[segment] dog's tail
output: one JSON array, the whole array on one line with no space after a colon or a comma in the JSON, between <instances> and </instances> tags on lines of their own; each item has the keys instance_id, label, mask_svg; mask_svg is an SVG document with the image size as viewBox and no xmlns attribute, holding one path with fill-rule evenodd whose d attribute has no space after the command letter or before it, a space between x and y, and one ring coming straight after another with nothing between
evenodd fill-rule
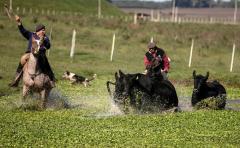
<instances>
[{"instance_id":1,"label":"dog's tail","mask_svg":"<svg viewBox=\"0 0 240 148\"><path fill-rule=\"evenodd\" d=\"M92 81L93 80L97 77L97 74L93 74L92 78L85 80L88 82Z\"/></svg>"}]
</instances>

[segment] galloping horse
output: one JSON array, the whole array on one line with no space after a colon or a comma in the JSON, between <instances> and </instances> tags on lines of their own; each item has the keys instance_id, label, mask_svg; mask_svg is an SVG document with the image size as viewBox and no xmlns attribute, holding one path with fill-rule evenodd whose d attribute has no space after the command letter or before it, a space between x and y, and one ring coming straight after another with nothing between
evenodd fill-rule
<instances>
[{"instance_id":1,"label":"galloping horse","mask_svg":"<svg viewBox=\"0 0 240 148\"><path fill-rule=\"evenodd\" d=\"M40 51L39 52L40 46L43 40L36 40L33 36L32 39L32 46L31 51L29 55L29 58L27 62L24 66L23 71L23 101L25 101L25 99L29 93L30 91L39 93L41 97L40 96L41 102L41 106L42 108L46 108L46 105L47 99L52 88L51 85L49 76L43 73L40 64L42 64L43 63L39 62L39 58L41 58Z\"/></svg>"}]
</instances>

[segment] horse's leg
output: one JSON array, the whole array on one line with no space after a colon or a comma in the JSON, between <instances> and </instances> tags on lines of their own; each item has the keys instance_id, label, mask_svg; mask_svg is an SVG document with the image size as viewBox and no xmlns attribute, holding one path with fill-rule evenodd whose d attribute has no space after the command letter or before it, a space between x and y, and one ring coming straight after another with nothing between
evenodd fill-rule
<instances>
[{"instance_id":1,"label":"horse's leg","mask_svg":"<svg viewBox=\"0 0 240 148\"><path fill-rule=\"evenodd\" d=\"M46 97L46 93L47 93L46 89L42 90L40 93L41 97L40 102L41 102L41 106L39 106L43 109L47 108L46 107L46 99L47 101Z\"/></svg>"},{"instance_id":2,"label":"horse's leg","mask_svg":"<svg viewBox=\"0 0 240 148\"><path fill-rule=\"evenodd\" d=\"M26 98L30 91L29 87L25 85L23 85L23 92L22 101L25 102Z\"/></svg>"},{"instance_id":3,"label":"horse's leg","mask_svg":"<svg viewBox=\"0 0 240 148\"><path fill-rule=\"evenodd\" d=\"M29 87L25 85L23 85L23 89L22 100L22 106L21 104L20 108L25 108L26 98L28 95L30 91Z\"/></svg>"}]
</instances>

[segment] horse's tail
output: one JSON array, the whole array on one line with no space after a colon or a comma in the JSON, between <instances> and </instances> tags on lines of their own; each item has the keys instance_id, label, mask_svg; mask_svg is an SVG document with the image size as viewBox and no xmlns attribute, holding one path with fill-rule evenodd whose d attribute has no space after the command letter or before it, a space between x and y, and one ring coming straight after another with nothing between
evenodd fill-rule
<instances>
[{"instance_id":1,"label":"horse's tail","mask_svg":"<svg viewBox=\"0 0 240 148\"><path fill-rule=\"evenodd\" d=\"M108 92L110 97L112 98L112 93L110 88L110 84L114 85L116 84L110 81L107 81L106 83Z\"/></svg>"}]
</instances>

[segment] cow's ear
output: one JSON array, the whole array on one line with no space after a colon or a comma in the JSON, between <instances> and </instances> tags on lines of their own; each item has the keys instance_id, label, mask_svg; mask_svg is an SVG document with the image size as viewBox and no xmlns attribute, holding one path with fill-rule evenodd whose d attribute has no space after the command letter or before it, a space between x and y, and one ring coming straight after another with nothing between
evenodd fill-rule
<instances>
[{"instance_id":1,"label":"cow's ear","mask_svg":"<svg viewBox=\"0 0 240 148\"><path fill-rule=\"evenodd\" d=\"M123 77L124 75L124 74L120 69L119 72L120 77Z\"/></svg>"},{"instance_id":2,"label":"cow's ear","mask_svg":"<svg viewBox=\"0 0 240 148\"><path fill-rule=\"evenodd\" d=\"M69 75L71 73L68 71L66 71L67 75Z\"/></svg>"},{"instance_id":3,"label":"cow's ear","mask_svg":"<svg viewBox=\"0 0 240 148\"><path fill-rule=\"evenodd\" d=\"M193 78L197 77L196 76L196 71L194 69L193 74Z\"/></svg>"},{"instance_id":4,"label":"cow's ear","mask_svg":"<svg viewBox=\"0 0 240 148\"><path fill-rule=\"evenodd\" d=\"M118 78L118 74L119 73L115 72L115 79L117 80L119 77Z\"/></svg>"},{"instance_id":5,"label":"cow's ear","mask_svg":"<svg viewBox=\"0 0 240 148\"><path fill-rule=\"evenodd\" d=\"M205 78L207 80L209 76L209 72L207 72Z\"/></svg>"}]
</instances>

